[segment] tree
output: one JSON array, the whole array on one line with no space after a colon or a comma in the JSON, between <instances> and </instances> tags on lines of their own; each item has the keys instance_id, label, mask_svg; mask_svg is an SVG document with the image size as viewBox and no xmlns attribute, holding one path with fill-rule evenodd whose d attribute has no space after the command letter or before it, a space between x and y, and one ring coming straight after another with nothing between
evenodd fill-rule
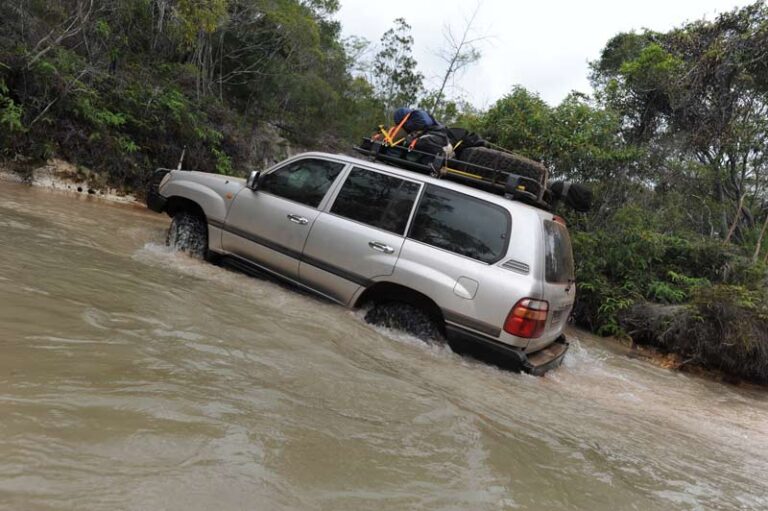
<instances>
[{"instance_id":1,"label":"tree","mask_svg":"<svg viewBox=\"0 0 768 511\"><path fill-rule=\"evenodd\" d=\"M455 34L451 26L446 24L443 28L443 37L445 46L438 51L437 56L447 65L439 87L425 103L437 116L444 117L441 113L448 83L459 73L467 67L477 62L482 55L477 45L485 37L472 37L473 27L481 4L478 4L470 17L465 20L464 28L459 35Z\"/></svg>"},{"instance_id":2,"label":"tree","mask_svg":"<svg viewBox=\"0 0 768 511\"><path fill-rule=\"evenodd\" d=\"M395 26L384 33L380 42L381 48L375 56L373 65L374 73L373 82L378 95L384 103L387 116L390 117L395 108L403 106L407 107L415 104L423 86L423 75L417 71L417 63L412 54L413 38L410 34L411 26L402 18L398 18L394 21Z\"/></svg>"},{"instance_id":3,"label":"tree","mask_svg":"<svg viewBox=\"0 0 768 511\"><path fill-rule=\"evenodd\" d=\"M765 201L768 156L765 149L768 138L768 75L764 63L768 57L768 7L762 1L724 14L713 21L697 21L666 33L619 34L610 41L593 67L593 80L602 99L623 116L625 131L629 138L667 151L669 158L688 161L689 183L699 184L695 193L711 196L716 206L716 232L723 238L743 242L748 239L747 233L755 224L753 210Z\"/></svg>"},{"instance_id":4,"label":"tree","mask_svg":"<svg viewBox=\"0 0 768 511\"><path fill-rule=\"evenodd\" d=\"M522 154L535 160L546 161L549 155L549 146L548 139L551 128L551 120L552 112L549 106L537 93L529 91L521 86L515 86L511 92L496 102L483 117L478 127L482 134L491 142Z\"/></svg>"}]
</instances>

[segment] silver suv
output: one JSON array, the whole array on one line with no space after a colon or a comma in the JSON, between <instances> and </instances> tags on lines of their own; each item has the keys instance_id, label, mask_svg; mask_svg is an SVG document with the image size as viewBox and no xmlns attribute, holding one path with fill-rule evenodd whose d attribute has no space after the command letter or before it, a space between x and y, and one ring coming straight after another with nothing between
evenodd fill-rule
<instances>
[{"instance_id":1,"label":"silver suv","mask_svg":"<svg viewBox=\"0 0 768 511\"><path fill-rule=\"evenodd\" d=\"M570 239L563 221L549 212L464 185L381 164L336 154L304 153L262 172L254 172L247 180L201 172L157 170L148 194L148 207L173 217L167 240L177 248L248 271L270 274L348 307L368 307L366 321L403 330L425 339L447 339L452 348L507 367L540 375L561 363L568 347L563 331L575 299L574 272Z\"/></svg>"}]
</instances>

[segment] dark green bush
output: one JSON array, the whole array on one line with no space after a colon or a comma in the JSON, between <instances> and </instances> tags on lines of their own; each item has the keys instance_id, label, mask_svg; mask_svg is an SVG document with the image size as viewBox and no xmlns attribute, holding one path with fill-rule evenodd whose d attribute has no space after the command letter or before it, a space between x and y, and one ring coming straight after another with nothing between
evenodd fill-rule
<instances>
[{"instance_id":1,"label":"dark green bush","mask_svg":"<svg viewBox=\"0 0 768 511\"><path fill-rule=\"evenodd\" d=\"M720 241L691 234L685 236L657 232L647 220L650 216L634 205L620 209L606 228L591 232L574 229L573 236L578 294L574 314L578 323L601 335L626 335L619 322L619 314L639 302L647 301L664 304L677 304L689 302L695 293L719 283L756 286L765 278L765 270L738 253L735 248Z\"/></svg>"},{"instance_id":2,"label":"dark green bush","mask_svg":"<svg viewBox=\"0 0 768 511\"><path fill-rule=\"evenodd\" d=\"M768 383L768 302L763 292L736 285L718 284L698 288L693 292L692 301L684 306L663 306L641 303L622 313L621 323L637 342L654 346L666 352L678 353L683 359L683 363L719 370L729 375L757 382Z\"/></svg>"}]
</instances>

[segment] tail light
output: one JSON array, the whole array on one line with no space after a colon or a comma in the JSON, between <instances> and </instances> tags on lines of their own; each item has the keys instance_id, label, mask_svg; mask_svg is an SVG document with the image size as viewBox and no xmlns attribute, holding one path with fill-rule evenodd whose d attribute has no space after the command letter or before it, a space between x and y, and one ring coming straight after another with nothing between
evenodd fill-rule
<instances>
[{"instance_id":1,"label":"tail light","mask_svg":"<svg viewBox=\"0 0 768 511\"><path fill-rule=\"evenodd\" d=\"M541 336L544 330L548 314L548 302L528 298L524 298L517 302L517 303L509 313L504 324L504 331L512 335L525 338L536 338Z\"/></svg>"}]
</instances>

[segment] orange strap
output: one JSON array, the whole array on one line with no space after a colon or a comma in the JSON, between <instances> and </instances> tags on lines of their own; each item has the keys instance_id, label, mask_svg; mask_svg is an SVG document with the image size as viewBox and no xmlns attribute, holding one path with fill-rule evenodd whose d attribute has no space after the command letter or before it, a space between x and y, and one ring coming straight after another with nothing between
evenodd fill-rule
<instances>
[{"instance_id":1,"label":"orange strap","mask_svg":"<svg viewBox=\"0 0 768 511\"><path fill-rule=\"evenodd\" d=\"M411 113L409 112L401 121L395 128L394 126L390 129L389 136L391 142L392 137L394 137L396 133L398 133L410 117ZM395 143L391 143L391 145L396 145Z\"/></svg>"}]
</instances>

